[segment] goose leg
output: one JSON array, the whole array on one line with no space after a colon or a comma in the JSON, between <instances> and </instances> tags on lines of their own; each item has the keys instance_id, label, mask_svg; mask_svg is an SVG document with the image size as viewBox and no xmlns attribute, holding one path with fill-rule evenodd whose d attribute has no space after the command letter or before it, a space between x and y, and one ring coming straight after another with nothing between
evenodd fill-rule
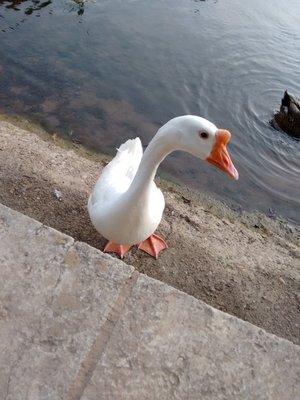
<instances>
[{"instance_id":1,"label":"goose leg","mask_svg":"<svg viewBox=\"0 0 300 400\"><path fill-rule=\"evenodd\" d=\"M158 257L159 252L167 248L168 247L166 243L162 238L157 235L153 234L147 239L139 244L138 249L139 249L147 253L157 259Z\"/></svg>"},{"instance_id":2,"label":"goose leg","mask_svg":"<svg viewBox=\"0 0 300 400\"><path fill-rule=\"evenodd\" d=\"M123 260L124 255L129 251L132 246L120 245L116 244L112 242L108 241L103 251L104 252L110 253L114 253L118 254Z\"/></svg>"}]
</instances>

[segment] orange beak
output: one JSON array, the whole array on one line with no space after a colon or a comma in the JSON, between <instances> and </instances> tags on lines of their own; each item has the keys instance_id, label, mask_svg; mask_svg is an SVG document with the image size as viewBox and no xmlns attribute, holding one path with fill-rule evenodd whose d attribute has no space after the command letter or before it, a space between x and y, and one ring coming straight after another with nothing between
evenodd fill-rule
<instances>
[{"instance_id":1,"label":"orange beak","mask_svg":"<svg viewBox=\"0 0 300 400\"><path fill-rule=\"evenodd\" d=\"M210 163L214 165L223 171L233 179L237 180L239 176L238 172L234 166L232 162L226 147L227 143L230 141L231 135L229 131L221 129L219 129L216 134L216 138L214 146L210 154L206 160Z\"/></svg>"}]
</instances>

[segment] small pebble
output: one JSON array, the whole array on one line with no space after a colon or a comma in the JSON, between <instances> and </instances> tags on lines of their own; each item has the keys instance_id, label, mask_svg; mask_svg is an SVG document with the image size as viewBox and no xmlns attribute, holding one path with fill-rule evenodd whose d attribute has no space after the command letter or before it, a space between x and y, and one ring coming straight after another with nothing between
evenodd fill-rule
<instances>
[{"instance_id":1,"label":"small pebble","mask_svg":"<svg viewBox=\"0 0 300 400\"><path fill-rule=\"evenodd\" d=\"M62 196L60 191L56 189L53 191L53 194L54 196L57 200L62 201Z\"/></svg>"},{"instance_id":2,"label":"small pebble","mask_svg":"<svg viewBox=\"0 0 300 400\"><path fill-rule=\"evenodd\" d=\"M285 280L281 277L279 277L279 279L282 283L286 285L286 284Z\"/></svg>"}]
</instances>

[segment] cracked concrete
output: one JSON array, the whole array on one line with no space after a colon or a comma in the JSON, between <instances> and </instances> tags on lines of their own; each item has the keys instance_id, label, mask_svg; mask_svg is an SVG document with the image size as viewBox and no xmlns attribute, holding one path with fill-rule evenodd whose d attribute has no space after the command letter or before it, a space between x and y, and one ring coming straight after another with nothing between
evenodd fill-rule
<instances>
[{"instance_id":1,"label":"cracked concrete","mask_svg":"<svg viewBox=\"0 0 300 400\"><path fill-rule=\"evenodd\" d=\"M0 302L0 400L66 400L137 399L228 399L295 400L300 390L300 354L299 347L286 340L276 337L248 323L217 310L196 299L165 284L140 274L132 267L93 248L6 207L0 204L0 277L1 281Z\"/></svg>"}]
</instances>

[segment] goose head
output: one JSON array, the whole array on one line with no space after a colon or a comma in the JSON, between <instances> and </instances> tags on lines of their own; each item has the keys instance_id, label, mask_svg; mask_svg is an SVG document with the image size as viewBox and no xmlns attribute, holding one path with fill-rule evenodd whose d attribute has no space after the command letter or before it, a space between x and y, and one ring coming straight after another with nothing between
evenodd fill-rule
<instances>
[{"instance_id":1,"label":"goose head","mask_svg":"<svg viewBox=\"0 0 300 400\"><path fill-rule=\"evenodd\" d=\"M186 116L177 117L171 120L158 132L158 136L168 142L173 149L185 151L199 158L208 162L224 172L230 177L236 180L238 179L238 173L232 162L226 146L230 140L231 136L230 132L223 129L219 129L211 122L201 117L189 115L184 115Z\"/></svg>"}]
</instances>

